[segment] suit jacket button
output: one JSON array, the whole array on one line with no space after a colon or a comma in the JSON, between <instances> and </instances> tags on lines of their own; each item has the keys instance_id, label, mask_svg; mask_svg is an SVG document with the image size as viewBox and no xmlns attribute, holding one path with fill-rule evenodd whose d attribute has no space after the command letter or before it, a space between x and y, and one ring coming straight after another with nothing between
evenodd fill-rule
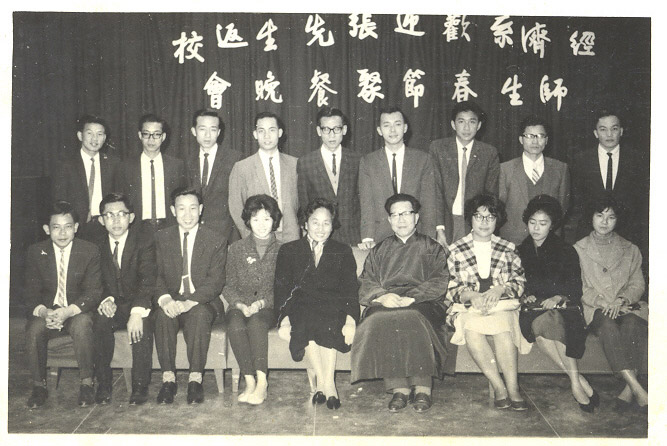
<instances>
[{"instance_id":1,"label":"suit jacket button","mask_svg":"<svg viewBox=\"0 0 667 446\"><path fill-rule=\"evenodd\" d=\"M603 268L603 272L606 273L607 273L608 269L607 271L607 268Z\"/></svg>"}]
</instances>

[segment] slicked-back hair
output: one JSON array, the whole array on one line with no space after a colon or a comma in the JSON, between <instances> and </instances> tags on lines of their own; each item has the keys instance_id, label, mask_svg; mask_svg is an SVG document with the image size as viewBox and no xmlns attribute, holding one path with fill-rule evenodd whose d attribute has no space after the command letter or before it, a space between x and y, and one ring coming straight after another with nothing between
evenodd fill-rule
<instances>
[{"instance_id":1,"label":"slicked-back hair","mask_svg":"<svg viewBox=\"0 0 667 446\"><path fill-rule=\"evenodd\" d=\"M98 124L104 127L105 134L108 138L109 134L109 130L108 126L106 122L103 118L90 114L86 114L82 116L77 120L77 130L82 132L86 124Z\"/></svg>"},{"instance_id":2,"label":"slicked-back hair","mask_svg":"<svg viewBox=\"0 0 667 446\"><path fill-rule=\"evenodd\" d=\"M138 123L138 131L141 132L145 123L158 123L162 126L162 131L166 133L167 125L166 121L160 117L152 113L142 115Z\"/></svg>"},{"instance_id":3,"label":"slicked-back hair","mask_svg":"<svg viewBox=\"0 0 667 446\"><path fill-rule=\"evenodd\" d=\"M455 104L450 114L451 121L455 121L459 113L466 112L471 112L475 114L479 122L482 123L486 121L486 115L482 108L476 103L472 101L463 101Z\"/></svg>"},{"instance_id":4,"label":"slicked-back hair","mask_svg":"<svg viewBox=\"0 0 667 446\"><path fill-rule=\"evenodd\" d=\"M51 217L58 215L71 215L74 223L79 223L79 216L78 214L70 202L63 200L56 200L50 207L44 218L46 225L50 225Z\"/></svg>"},{"instance_id":5,"label":"slicked-back hair","mask_svg":"<svg viewBox=\"0 0 667 446\"><path fill-rule=\"evenodd\" d=\"M522 120L520 124L519 131L519 136L522 136L524 133L526 128L530 126L542 126L544 129L547 136L551 135L550 134L550 127L545 118L535 115L529 115Z\"/></svg>"},{"instance_id":6,"label":"slicked-back hair","mask_svg":"<svg viewBox=\"0 0 667 446\"><path fill-rule=\"evenodd\" d=\"M276 121L277 125L279 129L283 129L283 126L279 116L272 112L264 111L265 112L260 112L255 116L255 120L254 122L256 127L260 119L269 118L274 118Z\"/></svg>"},{"instance_id":7,"label":"slicked-back hair","mask_svg":"<svg viewBox=\"0 0 667 446\"><path fill-rule=\"evenodd\" d=\"M379 114L378 113L377 125L380 126L381 122L381 116L384 114L400 113L405 124L406 122L407 124L407 118L405 114L400 107L393 105L394 106L390 106L382 108L381 107Z\"/></svg>"},{"instance_id":8,"label":"slicked-back hair","mask_svg":"<svg viewBox=\"0 0 667 446\"><path fill-rule=\"evenodd\" d=\"M596 112L594 118L593 127L595 130L600 119L610 116L614 116L618 119L620 128L624 127L623 126L623 121L621 116L616 110L608 109L601 109Z\"/></svg>"},{"instance_id":9,"label":"slicked-back hair","mask_svg":"<svg viewBox=\"0 0 667 446\"><path fill-rule=\"evenodd\" d=\"M496 216L496 230L500 228L506 222L507 216L504 203L495 194L487 193L481 193L467 200L464 207L464 217L466 222L471 225L472 223L472 217L480 207L486 208L490 214Z\"/></svg>"},{"instance_id":10,"label":"slicked-back hair","mask_svg":"<svg viewBox=\"0 0 667 446\"><path fill-rule=\"evenodd\" d=\"M192 195L196 196L200 205L203 204L203 199L199 189L183 186L172 191L171 196L171 205L175 207L175 201L177 197L182 196L188 195Z\"/></svg>"},{"instance_id":11,"label":"slicked-back hair","mask_svg":"<svg viewBox=\"0 0 667 446\"><path fill-rule=\"evenodd\" d=\"M264 194L257 195L254 195L248 198L245 202L241 217L248 229L252 229L250 223L251 218L259 211L263 209L267 211L273 220L272 231L276 231L282 218L282 213L276 200L271 196Z\"/></svg>"},{"instance_id":12,"label":"slicked-back hair","mask_svg":"<svg viewBox=\"0 0 667 446\"><path fill-rule=\"evenodd\" d=\"M386 201L384 207L387 213L387 214L391 214L391 208L395 203L402 202L410 202L412 206L412 210L416 213L419 213L421 205L418 199L411 195L403 193L398 193L389 197Z\"/></svg>"},{"instance_id":13,"label":"slicked-back hair","mask_svg":"<svg viewBox=\"0 0 667 446\"><path fill-rule=\"evenodd\" d=\"M122 193L116 192L111 192L103 197L102 201L100 202L99 209L100 215L104 214L104 209L107 204L119 202L123 202L126 207L130 213L135 212L128 196Z\"/></svg>"},{"instance_id":14,"label":"slicked-back hair","mask_svg":"<svg viewBox=\"0 0 667 446\"><path fill-rule=\"evenodd\" d=\"M207 109L200 109L194 113L192 121L192 127L196 129L197 125L197 118L204 116L213 117L217 118L219 123L218 126L222 135L224 132L224 124L221 118L216 111Z\"/></svg>"},{"instance_id":15,"label":"slicked-back hair","mask_svg":"<svg viewBox=\"0 0 667 446\"><path fill-rule=\"evenodd\" d=\"M543 212L550 217L552 225L552 230L558 229L562 223L563 211L560 202L555 198L546 194L540 194L531 199L523 213L522 219L525 224L538 212Z\"/></svg>"},{"instance_id":16,"label":"slicked-back hair","mask_svg":"<svg viewBox=\"0 0 667 446\"><path fill-rule=\"evenodd\" d=\"M348 124L347 119L343 112L337 108L333 108L326 106L320 109L317 114L316 118L316 122L317 126L321 126L321 119L327 117L340 117L344 126Z\"/></svg>"}]
</instances>

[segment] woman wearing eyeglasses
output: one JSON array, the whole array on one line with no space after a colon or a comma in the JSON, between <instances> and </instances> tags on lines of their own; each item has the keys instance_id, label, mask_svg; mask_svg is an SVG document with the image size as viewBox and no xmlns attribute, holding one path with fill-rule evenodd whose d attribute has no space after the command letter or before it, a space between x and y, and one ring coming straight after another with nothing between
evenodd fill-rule
<instances>
[{"instance_id":1,"label":"woman wearing eyeglasses","mask_svg":"<svg viewBox=\"0 0 667 446\"><path fill-rule=\"evenodd\" d=\"M449 246L448 266L450 274L447 296L454 304L450 308L449 322L456 330L450 342L459 345L466 345L473 359L492 385L495 393L495 407L499 409L511 408L518 411L527 410L527 404L519 392L517 366L517 350L524 355L530 351L531 345L522 337L518 320L519 297L523 294L525 282L524 270L514 244L494 235L496 228L502 226L506 217L504 205L494 194L479 194L465 203L464 218L472 227L472 232ZM495 354L489 343L487 336L493 336ZM503 374L501 378L498 365Z\"/></svg>"},{"instance_id":2,"label":"woman wearing eyeglasses","mask_svg":"<svg viewBox=\"0 0 667 446\"><path fill-rule=\"evenodd\" d=\"M527 227L523 222L522 215L529 201L537 195L544 194L557 198L563 209L568 209L570 197L570 176L567 164L552 158L542 155L548 143L548 125L544 119L534 116L530 116L521 121L519 141L523 149L522 155L500 165L499 198L506 204L507 222L500 229L499 236L517 245L521 243L528 235Z\"/></svg>"}]
</instances>

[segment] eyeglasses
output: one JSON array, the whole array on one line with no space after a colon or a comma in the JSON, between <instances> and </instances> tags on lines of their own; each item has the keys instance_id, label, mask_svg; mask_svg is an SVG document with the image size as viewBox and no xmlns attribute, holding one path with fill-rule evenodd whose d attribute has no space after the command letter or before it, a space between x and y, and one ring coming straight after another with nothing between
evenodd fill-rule
<instances>
[{"instance_id":1,"label":"eyeglasses","mask_svg":"<svg viewBox=\"0 0 667 446\"><path fill-rule=\"evenodd\" d=\"M150 133L148 132L141 132L141 138L144 139L148 139L152 138L152 139L156 140L160 139L163 135L165 133L161 132Z\"/></svg>"},{"instance_id":2,"label":"eyeglasses","mask_svg":"<svg viewBox=\"0 0 667 446\"><path fill-rule=\"evenodd\" d=\"M337 126L333 128L328 127L324 127L320 126L320 128L323 133L329 135L333 130L334 134L338 134L342 133L343 127L341 126Z\"/></svg>"},{"instance_id":3,"label":"eyeglasses","mask_svg":"<svg viewBox=\"0 0 667 446\"><path fill-rule=\"evenodd\" d=\"M537 139L541 141L547 139L548 135L544 134L528 134L524 133L522 136L527 139L531 141Z\"/></svg>"},{"instance_id":4,"label":"eyeglasses","mask_svg":"<svg viewBox=\"0 0 667 446\"><path fill-rule=\"evenodd\" d=\"M130 212L123 211L119 211L115 213L111 212L107 212L103 214L102 214L105 219L111 220L115 218L125 218L129 216Z\"/></svg>"},{"instance_id":5,"label":"eyeglasses","mask_svg":"<svg viewBox=\"0 0 667 446\"><path fill-rule=\"evenodd\" d=\"M390 218L394 219L398 219L402 217L407 217L411 215L415 214L415 211L403 211L405 212L397 213L392 213L390 214Z\"/></svg>"},{"instance_id":6,"label":"eyeglasses","mask_svg":"<svg viewBox=\"0 0 667 446\"><path fill-rule=\"evenodd\" d=\"M484 216L478 213L474 213L476 214L473 214L473 219L474 217L475 221L480 222L480 223L484 221L491 223L495 222L497 218L496 216L491 214L486 216Z\"/></svg>"}]
</instances>

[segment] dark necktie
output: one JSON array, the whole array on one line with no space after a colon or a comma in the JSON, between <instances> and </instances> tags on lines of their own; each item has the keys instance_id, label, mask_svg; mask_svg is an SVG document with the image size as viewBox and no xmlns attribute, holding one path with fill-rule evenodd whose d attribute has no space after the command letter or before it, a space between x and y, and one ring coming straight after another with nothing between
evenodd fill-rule
<instances>
[{"instance_id":1,"label":"dark necktie","mask_svg":"<svg viewBox=\"0 0 667 446\"><path fill-rule=\"evenodd\" d=\"M336 156L334 152L332 155L333 156L332 167L332 173L335 177L337 175L336 160Z\"/></svg>"},{"instance_id":2,"label":"dark necktie","mask_svg":"<svg viewBox=\"0 0 667 446\"><path fill-rule=\"evenodd\" d=\"M273 157L269 157L269 169L270 183L271 193L273 197L276 201L278 201L278 197L276 181L275 174L272 162Z\"/></svg>"},{"instance_id":3,"label":"dark necktie","mask_svg":"<svg viewBox=\"0 0 667 446\"><path fill-rule=\"evenodd\" d=\"M391 155L393 155L392 164L392 185L394 193L394 194L398 194L397 177L397 170L396 155L395 153Z\"/></svg>"},{"instance_id":4,"label":"dark necktie","mask_svg":"<svg viewBox=\"0 0 667 446\"><path fill-rule=\"evenodd\" d=\"M317 268L319 261L321 257L323 247L321 243L318 244L318 242L314 240L313 240L311 244L312 251L314 263Z\"/></svg>"},{"instance_id":5,"label":"dark necktie","mask_svg":"<svg viewBox=\"0 0 667 446\"><path fill-rule=\"evenodd\" d=\"M612 153L607 152L608 157L607 170L606 183L605 188L607 192L612 192L613 188L613 166Z\"/></svg>"},{"instance_id":6,"label":"dark necktie","mask_svg":"<svg viewBox=\"0 0 667 446\"><path fill-rule=\"evenodd\" d=\"M150 160L151 184L151 219L154 225L156 224L157 213L156 210L156 194L155 175L154 160Z\"/></svg>"},{"instance_id":7,"label":"dark necktie","mask_svg":"<svg viewBox=\"0 0 667 446\"><path fill-rule=\"evenodd\" d=\"M91 220L92 216L90 209L92 209L92 204L94 188L95 178L95 170L94 157L91 157L91 165L88 186L89 209L87 218L87 222Z\"/></svg>"},{"instance_id":8,"label":"dark necktie","mask_svg":"<svg viewBox=\"0 0 667 446\"><path fill-rule=\"evenodd\" d=\"M191 293L190 286L190 277L188 259L188 250L187 237L190 232L184 232L182 251L183 260L182 261L182 275L184 295L188 297Z\"/></svg>"},{"instance_id":9,"label":"dark necktie","mask_svg":"<svg viewBox=\"0 0 667 446\"><path fill-rule=\"evenodd\" d=\"M115 268L115 274L117 285L118 293L122 294L121 286L122 288L121 279L121 271L120 267L118 251L119 247L119 241L115 241L115 246L113 252L113 261Z\"/></svg>"},{"instance_id":10,"label":"dark necktie","mask_svg":"<svg viewBox=\"0 0 667 446\"><path fill-rule=\"evenodd\" d=\"M465 197L466 176L467 172L467 164L468 166L467 157L467 147L462 147L463 155L461 162L461 214L459 215L464 215Z\"/></svg>"},{"instance_id":11,"label":"dark necktie","mask_svg":"<svg viewBox=\"0 0 667 446\"><path fill-rule=\"evenodd\" d=\"M202 172L202 178L201 185L202 189L206 187L207 186L209 169L208 159L209 153L204 153L204 160Z\"/></svg>"}]
</instances>

